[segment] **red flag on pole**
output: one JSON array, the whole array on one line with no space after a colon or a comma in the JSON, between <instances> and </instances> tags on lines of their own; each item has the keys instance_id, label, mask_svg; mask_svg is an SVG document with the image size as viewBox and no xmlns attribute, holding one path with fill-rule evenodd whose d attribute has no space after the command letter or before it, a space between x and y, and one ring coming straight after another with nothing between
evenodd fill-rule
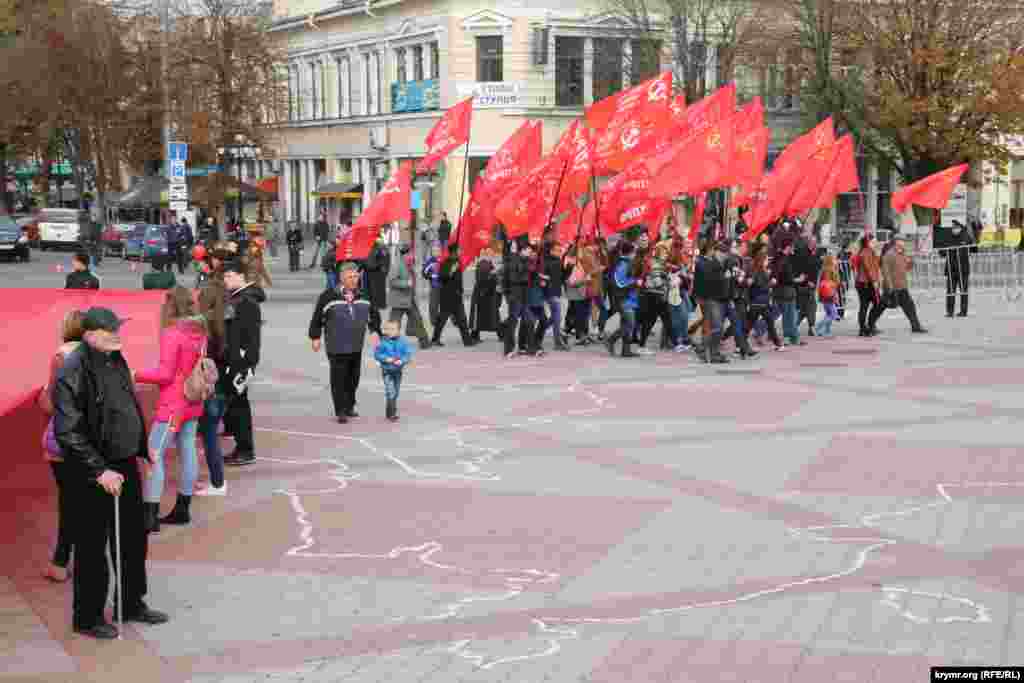
<instances>
[{"instance_id":1,"label":"red flag on pole","mask_svg":"<svg viewBox=\"0 0 1024 683\"><path fill-rule=\"evenodd\" d=\"M598 131L603 131L607 128L620 128L632 119L639 118L643 120L648 116L662 117L668 114L668 106L672 88L672 71L667 71L652 79L603 99L591 105L585 110L584 117L587 125ZM664 103L664 112L660 111L662 106L660 102Z\"/></svg>"},{"instance_id":2,"label":"red flag on pole","mask_svg":"<svg viewBox=\"0 0 1024 683\"><path fill-rule=\"evenodd\" d=\"M753 239L769 225L782 216L793 194L802 180L801 167L795 163L776 169L766 175L758 187L751 192L752 208L745 218L749 228L740 238L746 240Z\"/></svg>"},{"instance_id":3,"label":"red flag on pole","mask_svg":"<svg viewBox=\"0 0 1024 683\"><path fill-rule=\"evenodd\" d=\"M952 192L970 165L961 164L928 176L896 191L892 194L891 203L894 210L898 213L903 213L911 204L936 209L941 209L946 207Z\"/></svg>"},{"instance_id":4,"label":"red flag on pole","mask_svg":"<svg viewBox=\"0 0 1024 683\"><path fill-rule=\"evenodd\" d=\"M424 143L427 150L416 169L417 174L431 172L440 160L444 158L455 148L467 142L470 132L473 104L473 98L469 97L446 111L434 126L425 138Z\"/></svg>"},{"instance_id":5,"label":"red flag on pole","mask_svg":"<svg viewBox=\"0 0 1024 683\"><path fill-rule=\"evenodd\" d=\"M490 213L485 211L480 196L482 188L482 178L478 178L475 184L465 210L460 218L457 234L459 246L460 264L464 270L478 257L481 251L489 245L493 237L493 222L487 222Z\"/></svg>"},{"instance_id":6,"label":"red flag on pole","mask_svg":"<svg viewBox=\"0 0 1024 683\"><path fill-rule=\"evenodd\" d=\"M566 207L582 194L588 191L592 175L594 174L593 161L593 139L590 131L581 120L576 119L559 139L552 151L552 156L556 156L568 163L559 196L559 205L556 210Z\"/></svg>"},{"instance_id":7,"label":"red flag on pole","mask_svg":"<svg viewBox=\"0 0 1024 683\"><path fill-rule=\"evenodd\" d=\"M853 191L860 187L859 174L856 162L853 138L849 134L839 140L838 158L831 169L821 193L819 200L816 204L817 208L831 208L833 201L838 194Z\"/></svg>"},{"instance_id":8,"label":"red flag on pole","mask_svg":"<svg viewBox=\"0 0 1024 683\"><path fill-rule=\"evenodd\" d=\"M700 229L702 225L706 206L707 192L701 192L697 198L694 214L688 235L689 240L694 241L698 237Z\"/></svg>"},{"instance_id":9,"label":"red flag on pole","mask_svg":"<svg viewBox=\"0 0 1024 683\"><path fill-rule=\"evenodd\" d=\"M556 156L549 156L536 165L523 179L521 183L507 190L503 198L498 202L494 212L495 217L504 227L507 236L511 238L526 234L533 230L542 232L548 219L558 191L558 184L566 167L565 162Z\"/></svg>"},{"instance_id":10,"label":"red flag on pole","mask_svg":"<svg viewBox=\"0 0 1024 683\"><path fill-rule=\"evenodd\" d=\"M809 132L797 138L786 147L773 164L773 169L778 169L789 164L802 162L820 149L827 147L835 142L834 131L832 117L828 117Z\"/></svg>"},{"instance_id":11,"label":"red flag on pole","mask_svg":"<svg viewBox=\"0 0 1024 683\"><path fill-rule=\"evenodd\" d=\"M734 116L712 124L705 129L675 144L662 153L640 161L646 165L651 177L651 195L670 198L682 194L694 194L716 188L728 186L732 177Z\"/></svg>"},{"instance_id":12,"label":"red flag on pole","mask_svg":"<svg viewBox=\"0 0 1024 683\"><path fill-rule=\"evenodd\" d=\"M412 161L404 161L395 171L381 190L347 233L339 238L336 251L336 261L359 260L367 258L379 234L381 226L389 223L409 220L411 212L411 189Z\"/></svg>"},{"instance_id":13,"label":"red flag on pole","mask_svg":"<svg viewBox=\"0 0 1024 683\"><path fill-rule=\"evenodd\" d=\"M482 181L478 198L482 200L495 194L511 183L517 181L537 164L540 159L542 151L542 122L538 120L524 122L501 146L490 159L479 179Z\"/></svg>"}]
</instances>

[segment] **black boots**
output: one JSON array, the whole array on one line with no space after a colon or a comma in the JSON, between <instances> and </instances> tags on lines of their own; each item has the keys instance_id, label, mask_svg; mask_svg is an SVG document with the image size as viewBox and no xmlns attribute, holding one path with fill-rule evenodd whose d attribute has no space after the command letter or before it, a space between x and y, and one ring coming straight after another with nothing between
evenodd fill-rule
<instances>
[{"instance_id":1,"label":"black boots","mask_svg":"<svg viewBox=\"0 0 1024 683\"><path fill-rule=\"evenodd\" d=\"M968 313L968 295L965 293L961 294L960 301L960 308L959 317L967 317Z\"/></svg>"},{"instance_id":2,"label":"black boots","mask_svg":"<svg viewBox=\"0 0 1024 683\"><path fill-rule=\"evenodd\" d=\"M608 335L604 343L608 351L609 355L615 356L615 345L619 339L622 335L621 329Z\"/></svg>"},{"instance_id":3,"label":"black boots","mask_svg":"<svg viewBox=\"0 0 1024 683\"><path fill-rule=\"evenodd\" d=\"M146 502L143 507L144 523L146 533L156 533L160 530L159 507L159 503L150 503Z\"/></svg>"},{"instance_id":4,"label":"black boots","mask_svg":"<svg viewBox=\"0 0 1024 683\"><path fill-rule=\"evenodd\" d=\"M637 356L630 348L631 345L627 339L623 336L623 340L621 353L621 357L625 358L629 358Z\"/></svg>"},{"instance_id":5,"label":"black boots","mask_svg":"<svg viewBox=\"0 0 1024 683\"><path fill-rule=\"evenodd\" d=\"M716 334L713 333L710 338L708 346L708 354L709 362L713 364L725 364L730 362L726 357L722 355L720 351L721 341L722 338L720 333Z\"/></svg>"},{"instance_id":6,"label":"black boots","mask_svg":"<svg viewBox=\"0 0 1024 683\"><path fill-rule=\"evenodd\" d=\"M166 516L160 519L160 523L165 524L182 525L189 524L191 520L189 510L191 500L191 496L178 494L175 505L171 512Z\"/></svg>"},{"instance_id":7,"label":"black boots","mask_svg":"<svg viewBox=\"0 0 1024 683\"><path fill-rule=\"evenodd\" d=\"M954 315L956 300L956 294L952 295L947 295L946 302L946 316L952 318ZM968 309L969 299L967 294L960 294L960 308L959 317L967 317L968 313Z\"/></svg>"},{"instance_id":8,"label":"black boots","mask_svg":"<svg viewBox=\"0 0 1024 683\"><path fill-rule=\"evenodd\" d=\"M397 412L397 399L386 399L386 418L391 421L398 421L399 418Z\"/></svg>"}]
</instances>

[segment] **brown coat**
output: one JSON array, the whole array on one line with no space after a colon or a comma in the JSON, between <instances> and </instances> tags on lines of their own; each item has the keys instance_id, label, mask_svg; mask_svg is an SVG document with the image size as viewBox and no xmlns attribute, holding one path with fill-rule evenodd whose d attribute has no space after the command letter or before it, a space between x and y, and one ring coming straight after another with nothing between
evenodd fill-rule
<instances>
[{"instance_id":1,"label":"brown coat","mask_svg":"<svg viewBox=\"0 0 1024 683\"><path fill-rule=\"evenodd\" d=\"M879 259L874 250L869 247L859 251L859 269L857 282L870 282L878 285L881 277Z\"/></svg>"},{"instance_id":2,"label":"brown coat","mask_svg":"<svg viewBox=\"0 0 1024 683\"><path fill-rule=\"evenodd\" d=\"M586 290L586 294L588 298L595 298L603 296L604 286L604 273L607 267L607 256L601 252L598 246L594 245L590 245L582 250L581 264L589 279Z\"/></svg>"},{"instance_id":3,"label":"brown coat","mask_svg":"<svg viewBox=\"0 0 1024 683\"><path fill-rule=\"evenodd\" d=\"M907 273L910 266L910 259L903 254L898 253L894 248L882 259L881 267L883 284L886 289L895 290L905 290L908 288L907 277Z\"/></svg>"}]
</instances>

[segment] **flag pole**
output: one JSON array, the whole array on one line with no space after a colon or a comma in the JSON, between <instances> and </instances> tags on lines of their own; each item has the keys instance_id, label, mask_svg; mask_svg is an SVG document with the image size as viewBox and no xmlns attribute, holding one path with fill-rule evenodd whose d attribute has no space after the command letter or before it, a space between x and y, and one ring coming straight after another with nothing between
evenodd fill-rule
<instances>
[{"instance_id":1,"label":"flag pole","mask_svg":"<svg viewBox=\"0 0 1024 683\"><path fill-rule=\"evenodd\" d=\"M468 171L469 153L472 129L471 123L470 128L467 134L467 138L465 150L464 167L462 182L462 186L460 194L459 219L455 230L456 244L459 242L464 200L465 190L469 182L468 175ZM451 237L448 242L451 243Z\"/></svg>"},{"instance_id":2,"label":"flag pole","mask_svg":"<svg viewBox=\"0 0 1024 683\"><path fill-rule=\"evenodd\" d=\"M562 185L568 166L568 160L563 163L563 169L561 173L549 214L549 215L544 227L544 232L546 232L552 221L560 193L560 189ZM542 240L543 238L543 232L542 234Z\"/></svg>"},{"instance_id":3,"label":"flag pole","mask_svg":"<svg viewBox=\"0 0 1024 683\"><path fill-rule=\"evenodd\" d=\"M839 158L839 150L836 149L828 172L825 176L825 179L819 189L813 206L806 212L800 222L804 224L812 211L816 208L817 203L822 199L822 193L824 190ZM838 145L838 141L836 141L835 145Z\"/></svg>"}]
</instances>

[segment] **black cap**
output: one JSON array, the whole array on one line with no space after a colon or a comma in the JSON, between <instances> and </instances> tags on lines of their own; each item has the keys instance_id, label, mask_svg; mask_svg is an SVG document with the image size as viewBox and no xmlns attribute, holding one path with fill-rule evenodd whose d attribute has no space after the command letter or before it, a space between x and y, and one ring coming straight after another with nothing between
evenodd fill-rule
<instances>
[{"instance_id":1,"label":"black cap","mask_svg":"<svg viewBox=\"0 0 1024 683\"><path fill-rule=\"evenodd\" d=\"M112 310L100 307L93 307L86 311L83 318L83 329L87 331L102 330L113 332L117 332L123 324L130 319L120 318Z\"/></svg>"}]
</instances>

